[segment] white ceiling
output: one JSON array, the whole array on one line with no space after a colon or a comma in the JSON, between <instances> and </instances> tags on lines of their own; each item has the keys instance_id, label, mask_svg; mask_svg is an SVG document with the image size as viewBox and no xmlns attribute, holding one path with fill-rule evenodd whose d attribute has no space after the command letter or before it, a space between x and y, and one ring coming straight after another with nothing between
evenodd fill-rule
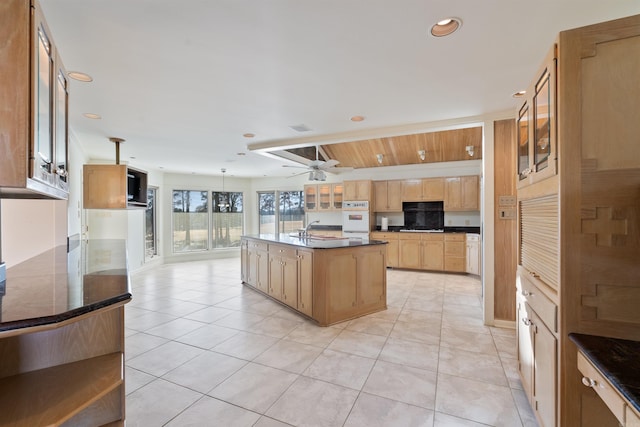
<instances>
[{"instance_id":1,"label":"white ceiling","mask_svg":"<svg viewBox=\"0 0 640 427\"><path fill-rule=\"evenodd\" d=\"M174 172L218 175L224 167L232 177L288 176L293 170L280 167L286 162L249 151L248 145L296 145L309 138L331 142L357 134L374 136L385 128L415 127L420 124L514 110L517 102L510 95L526 87L560 30L640 13L640 0L194 0L40 0L53 36L68 71L83 71L95 78L92 83L71 82L70 125L85 153L93 159L115 160L115 150L108 136L126 138L121 150L122 159L138 167ZM437 39L427 34L432 23L451 15L462 19L463 27L451 37ZM303 124L313 129L300 134L288 127ZM82 113L101 114L102 120L86 119ZM355 114L367 117L358 124L348 119ZM257 135L252 140L241 136L248 131Z\"/></svg>"}]
</instances>

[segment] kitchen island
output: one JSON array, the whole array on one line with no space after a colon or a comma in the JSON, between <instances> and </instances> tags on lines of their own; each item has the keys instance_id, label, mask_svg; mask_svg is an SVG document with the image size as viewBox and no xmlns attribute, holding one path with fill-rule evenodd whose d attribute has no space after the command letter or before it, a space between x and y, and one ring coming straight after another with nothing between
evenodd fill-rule
<instances>
[{"instance_id":1,"label":"kitchen island","mask_svg":"<svg viewBox=\"0 0 640 427\"><path fill-rule=\"evenodd\" d=\"M74 426L124 425L124 306L131 298L126 258L126 245L124 240L96 240L79 242L68 249L66 245L54 248L8 269L5 282L0 282L0 395L0 425L23 426L57 425Z\"/></svg>"},{"instance_id":2,"label":"kitchen island","mask_svg":"<svg viewBox=\"0 0 640 427\"><path fill-rule=\"evenodd\" d=\"M305 316L314 320L322 327L386 309L386 241L339 238L321 235L301 237L284 234L262 234L242 237L241 248L242 282L247 285Z\"/></svg>"}]
</instances>

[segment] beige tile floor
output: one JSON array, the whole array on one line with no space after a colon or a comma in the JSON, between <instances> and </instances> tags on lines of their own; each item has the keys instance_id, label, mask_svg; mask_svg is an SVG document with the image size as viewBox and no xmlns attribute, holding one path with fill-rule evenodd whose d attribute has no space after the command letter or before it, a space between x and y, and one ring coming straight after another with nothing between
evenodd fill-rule
<instances>
[{"instance_id":1,"label":"beige tile floor","mask_svg":"<svg viewBox=\"0 0 640 427\"><path fill-rule=\"evenodd\" d=\"M165 265L132 275L133 299L126 307L126 400L127 426L302 426L389 427L420 426L448 427L459 426L537 426L517 375L514 330L485 327L482 321L480 280L471 276L388 270L388 310L324 329L240 284L240 259L233 259Z\"/></svg>"}]
</instances>

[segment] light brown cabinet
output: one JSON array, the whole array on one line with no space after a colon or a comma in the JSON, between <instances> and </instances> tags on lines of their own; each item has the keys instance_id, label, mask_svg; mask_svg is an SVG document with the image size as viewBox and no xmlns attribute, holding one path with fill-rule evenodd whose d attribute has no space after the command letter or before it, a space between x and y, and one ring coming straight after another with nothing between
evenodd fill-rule
<instances>
[{"instance_id":1,"label":"light brown cabinet","mask_svg":"<svg viewBox=\"0 0 640 427\"><path fill-rule=\"evenodd\" d=\"M296 249L282 245L272 245L270 244L268 248L269 270L268 294L274 298L292 307L297 309L298 293L298 281L297 258Z\"/></svg>"},{"instance_id":2,"label":"light brown cabinet","mask_svg":"<svg viewBox=\"0 0 640 427\"><path fill-rule=\"evenodd\" d=\"M143 171L121 164L108 165L98 164L88 164L83 166L83 208L88 209L114 209L147 208L147 173Z\"/></svg>"},{"instance_id":3,"label":"light brown cabinet","mask_svg":"<svg viewBox=\"0 0 640 427\"><path fill-rule=\"evenodd\" d=\"M0 136L3 146L3 152L0 158L0 197L5 198L44 198L67 199L69 190L68 177L68 114L69 92L67 75L40 6L37 0L4 0L0 6L0 23L2 44L0 44L0 91L3 95L0 99Z\"/></svg>"},{"instance_id":4,"label":"light brown cabinet","mask_svg":"<svg viewBox=\"0 0 640 427\"><path fill-rule=\"evenodd\" d=\"M411 269L422 269L422 257L421 250L422 246L421 239L421 235L417 233L404 233L399 236L399 267Z\"/></svg>"},{"instance_id":5,"label":"light brown cabinet","mask_svg":"<svg viewBox=\"0 0 640 427\"><path fill-rule=\"evenodd\" d=\"M444 178L445 184L444 211L479 211L479 197L480 191L479 180L479 176L473 175L474 176L450 177Z\"/></svg>"},{"instance_id":6,"label":"light brown cabinet","mask_svg":"<svg viewBox=\"0 0 640 427\"><path fill-rule=\"evenodd\" d=\"M465 240L465 233L446 233L444 236L444 268L446 271L457 272L466 272L466 261L465 257L466 253Z\"/></svg>"},{"instance_id":7,"label":"light brown cabinet","mask_svg":"<svg viewBox=\"0 0 640 427\"><path fill-rule=\"evenodd\" d=\"M410 202L425 201L443 201L445 196L444 178L424 178L422 179L410 179L402 181L402 201Z\"/></svg>"},{"instance_id":8,"label":"light brown cabinet","mask_svg":"<svg viewBox=\"0 0 640 427\"><path fill-rule=\"evenodd\" d=\"M476 275L480 275L481 269L481 260L480 239L478 234L470 234L466 234L466 272L472 274Z\"/></svg>"},{"instance_id":9,"label":"light brown cabinet","mask_svg":"<svg viewBox=\"0 0 640 427\"><path fill-rule=\"evenodd\" d=\"M518 152L517 165L518 175L517 179L518 189L533 184L556 174L557 166L557 129L556 90L557 51L555 45L551 49L526 92L527 96L520 106L518 112L517 126L518 130L517 136Z\"/></svg>"},{"instance_id":10,"label":"light brown cabinet","mask_svg":"<svg viewBox=\"0 0 640 427\"><path fill-rule=\"evenodd\" d=\"M442 271L445 270L445 255L444 246L445 248L444 235L427 235L423 236L421 244L422 244L421 251L421 264L423 269L438 271Z\"/></svg>"},{"instance_id":11,"label":"light brown cabinet","mask_svg":"<svg viewBox=\"0 0 640 427\"><path fill-rule=\"evenodd\" d=\"M395 232L370 232L370 238L374 240L381 240L387 242L386 248L387 248L386 256L387 262L387 267L399 267L399 233Z\"/></svg>"},{"instance_id":12,"label":"light brown cabinet","mask_svg":"<svg viewBox=\"0 0 640 427\"><path fill-rule=\"evenodd\" d=\"M390 181L373 181L373 190L375 203L374 206L374 212L402 212L402 199L401 197L402 181L398 180L394 180Z\"/></svg>"},{"instance_id":13,"label":"light brown cabinet","mask_svg":"<svg viewBox=\"0 0 640 427\"><path fill-rule=\"evenodd\" d=\"M343 194L343 183L324 183L322 184L308 184L304 185L304 198L305 212L322 212L339 210L342 208Z\"/></svg>"},{"instance_id":14,"label":"light brown cabinet","mask_svg":"<svg viewBox=\"0 0 640 427\"><path fill-rule=\"evenodd\" d=\"M352 181L344 181L344 201L371 201L372 195L372 185L370 180L356 180Z\"/></svg>"},{"instance_id":15,"label":"light brown cabinet","mask_svg":"<svg viewBox=\"0 0 640 427\"><path fill-rule=\"evenodd\" d=\"M247 276L244 282L265 293L268 293L269 269L268 244L254 240L243 240L242 243L246 242L247 250L247 254L246 261L247 265L243 267L245 269Z\"/></svg>"},{"instance_id":16,"label":"light brown cabinet","mask_svg":"<svg viewBox=\"0 0 640 427\"><path fill-rule=\"evenodd\" d=\"M298 267L298 297L297 310L310 317L313 315L313 252L297 249Z\"/></svg>"}]
</instances>

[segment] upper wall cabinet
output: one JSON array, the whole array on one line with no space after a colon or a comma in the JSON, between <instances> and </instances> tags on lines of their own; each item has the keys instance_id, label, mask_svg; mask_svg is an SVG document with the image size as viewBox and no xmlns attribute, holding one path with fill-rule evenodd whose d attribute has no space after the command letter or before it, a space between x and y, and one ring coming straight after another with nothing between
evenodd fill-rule
<instances>
[{"instance_id":1,"label":"upper wall cabinet","mask_svg":"<svg viewBox=\"0 0 640 427\"><path fill-rule=\"evenodd\" d=\"M422 179L410 179L402 181L402 201L414 202L425 201L444 201L444 178L424 178Z\"/></svg>"},{"instance_id":2,"label":"upper wall cabinet","mask_svg":"<svg viewBox=\"0 0 640 427\"><path fill-rule=\"evenodd\" d=\"M68 153L68 107L69 91L67 75L37 0L3 0L0 4L0 91L0 143L2 150L0 161L0 198L45 198L68 199Z\"/></svg>"},{"instance_id":3,"label":"upper wall cabinet","mask_svg":"<svg viewBox=\"0 0 640 427\"><path fill-rule=\"evenodd\" d=\"M83 167L84 187L83 192L83 208L88 209L116 209L147 208L147 173L121 164L108 165L100 164L88 164Z\"/></svg>"},{"instance_id":4,"label":"upper wall cabinet","mask_svg":"<svg viewBox=\"0 0 640 427\"><path fill-rule=\"evenodd\" d=\"M557 58L556 46L554 45L527 91L527 97L520 107L518 113L518 132L517 136L518 150L518 158L517 162L518 170L518 189L542 180L556 174L557 168L556 93L556 80Z\"/></svg>"},{"instance_id":5,"label":"upper wall cabinet","mask_svg":"<svg viewBox=\"0 0 640 427\"><path fill-rule=\"evenodd\" d=\"M344 201L371 201L372 195L372 185L370 180L357 180L353 181L344 181Z\"/></svg>"},{"instance_id":6,"label":"upper wall cabinet","mask_svg":"<svg viewBox=\"0 0 640 427\"><path fill-rule=\"evenodd\" d=\"M476 211L480 210L479 196L480 192L479 180L479 176L473 175L474 176L451 177L445 178L444 211Z\"/></svg>"},{"instance_id":7,"label":"upper wall cabinet","mask_svg":"<svg viewBox=\"0 0 640 427\"><path fill-rule=\"evenodd\" d=\"M375 212L402 212L402 204L401 191L402 181L398 180L394 180L390 181L374 181L373 184L374 202L375 200L374 209Z\"/></svg>"}]
</instances>

